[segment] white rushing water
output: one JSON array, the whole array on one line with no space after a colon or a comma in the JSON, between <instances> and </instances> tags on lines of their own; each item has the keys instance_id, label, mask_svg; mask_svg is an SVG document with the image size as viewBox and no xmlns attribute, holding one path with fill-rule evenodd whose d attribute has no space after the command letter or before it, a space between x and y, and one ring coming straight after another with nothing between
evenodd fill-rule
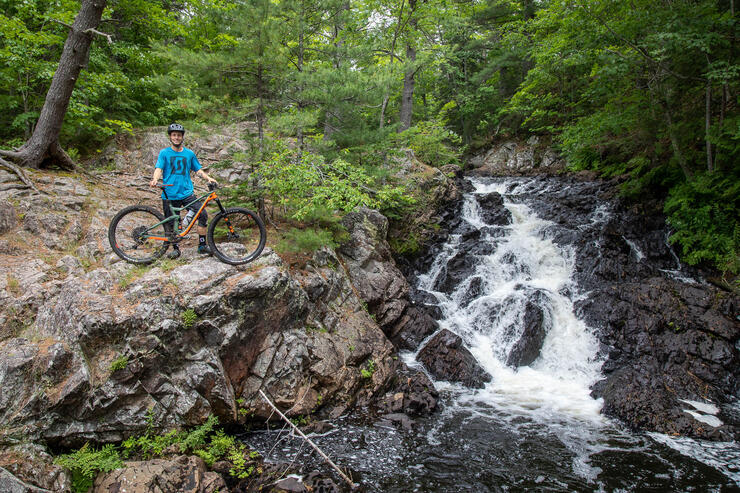
<instances>
[{"instance_id":1,"label":"white rushing water","mask_svg":"<svg viewBox=\"0 0 740 493\"><path fill-rule=\"evenodd\" d=\"M575 259L572 251L560 247L546 237L545 232L550 223L539 218L527 205L509 200L506 182L491 183L472 181L477 194L500 193L504 198L504 205L512 214L513 224L505 226L489 226L482 218L477 201L469 194L464 198L463 219L482 233L479 241L497 244L493 253L478 258L474 273L455 287L451 294L434 291L435 282L449 259L458 254L461 242L459 236L452 236L427 274L419 277L419 288L435 295L444 314L439 325L460 335L483 368L492 375L492 382L476 393L461 392L458 398L461 402L485 403L509 416L524 415L535 421L546 422L575 419L599 425L603 419L600 413L601 401L590 397L590 386L600 378L600 362L597 358L598 342L592 332L574 313L573 305L577 290L572 280ZM515 369L506 365L507 357L524 330L523 324L528 302L541 307L546 335L540 355L531 365ZM608 216L605 211L600 211L598 221ZM469 294L475 285L475 297Z\"/></svg>"}]
</instances>

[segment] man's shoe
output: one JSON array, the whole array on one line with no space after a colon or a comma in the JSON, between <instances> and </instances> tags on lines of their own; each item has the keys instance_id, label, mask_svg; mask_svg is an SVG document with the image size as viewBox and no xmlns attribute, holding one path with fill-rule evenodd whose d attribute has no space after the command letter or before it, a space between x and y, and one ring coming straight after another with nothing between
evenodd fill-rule
<instances>
[{"instance_id":1,"label":"man's shoe","mask_svg":"<svg viewBox=\"0 0 740 493\"><path fill-rule=\"evenodd\" d=\"M211 253L212 253L210 249L207 245L202 244L198 246L198 254L205 255L211 255Z\"/></svg>"},{"instance_id":2,"label":"man's shoe","mask_svg":"<svg viewBox=\"0 0 740 493\"><path fill-rule=\"evenodd\" d=\"M168 258L173 260L179 258L181 254L181 253L178 247L173 247L173 250L168 254Z\"/></svg>"}]
</instances>

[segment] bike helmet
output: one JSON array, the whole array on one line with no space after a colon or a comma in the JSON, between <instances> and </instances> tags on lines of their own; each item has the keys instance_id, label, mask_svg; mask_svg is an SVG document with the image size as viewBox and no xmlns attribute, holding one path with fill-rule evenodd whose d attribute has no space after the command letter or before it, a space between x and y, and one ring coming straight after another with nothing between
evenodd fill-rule
<instances>
[{"instance_id":1,"label":"bike helmet","mask_svg":"<svg viewBox=\"0 0 740 493\"><path fill-rule=\"evenodd\" d=\"M173 123L168 126L167 132L169 136L173 131L175 131L182 132L184 135L185 131L184 127L180 124L176 123Z\"/></svg>"}]
</instances>

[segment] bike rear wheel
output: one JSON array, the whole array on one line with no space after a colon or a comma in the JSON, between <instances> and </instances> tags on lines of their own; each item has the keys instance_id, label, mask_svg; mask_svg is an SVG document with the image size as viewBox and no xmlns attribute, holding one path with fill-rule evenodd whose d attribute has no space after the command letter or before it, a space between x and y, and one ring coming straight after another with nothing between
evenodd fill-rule
<instances>
[{"instance_id":1,"label":"bike rear wheel","mask_svg":"<svg viewBox=\"0 0 740 493\"><path fill-rule=\"evenodd\" d=\"M167 234L163 224L155 225L164 219L163 215L151 207L135 205L125 208L116 214L109 225L108 236L110 244L114 252L125 261L137 264L147 264L152 262L163 255L169 246L168 242L160 239L153 239L153 237L166 238Z\"/></svg>"},{"instance_id":2,"label":"bike rear wheel","mask_svg":"<svg viewBox=\"0 0 740 493\"><path fill-rule=\"evenodd\" d=\"M232 265L238 265L247 263L257 258L263 250L266 240L266 232L263 222L256 213L244 208L230 208L217 214L209 225L207 232L207 241L212 252L219 260Z\"/></svg>"}]
</instances>

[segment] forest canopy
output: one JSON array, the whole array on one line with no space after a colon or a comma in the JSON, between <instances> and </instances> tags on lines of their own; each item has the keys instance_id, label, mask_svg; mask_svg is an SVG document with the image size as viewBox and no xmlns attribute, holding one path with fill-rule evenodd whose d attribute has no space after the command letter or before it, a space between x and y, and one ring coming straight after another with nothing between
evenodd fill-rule
<instances>
[{"instance_id":1,"label":"forest canopy","mask_svg":"<svg viewBox=\"0 0 740 493\"><path fill-rule=\"evenodd\" d=\"M96 31L111 37L95 36L87 63L76 82L58 141L72 158L90 156L115 134L178 120L198 125L251 119L259 124L259 147L252 158L258 166L276 159L274 139L290 136L325 162L362 167L364 175L380 177L388 154L401 147L411 147L422 161L440 168L503 138L525 138L532 134L548 136L574 169L589 169L622 178L624 195L635 200L656 199L663 201L674 241L686 262L711 264L728 273L740 272L740 139L738 33L734 0L465 1L445 0L191 0L182 1L108 0ZM80 1L0 0L0 148L17 149L32 135Z\"/></svg>"}]
</instances>

